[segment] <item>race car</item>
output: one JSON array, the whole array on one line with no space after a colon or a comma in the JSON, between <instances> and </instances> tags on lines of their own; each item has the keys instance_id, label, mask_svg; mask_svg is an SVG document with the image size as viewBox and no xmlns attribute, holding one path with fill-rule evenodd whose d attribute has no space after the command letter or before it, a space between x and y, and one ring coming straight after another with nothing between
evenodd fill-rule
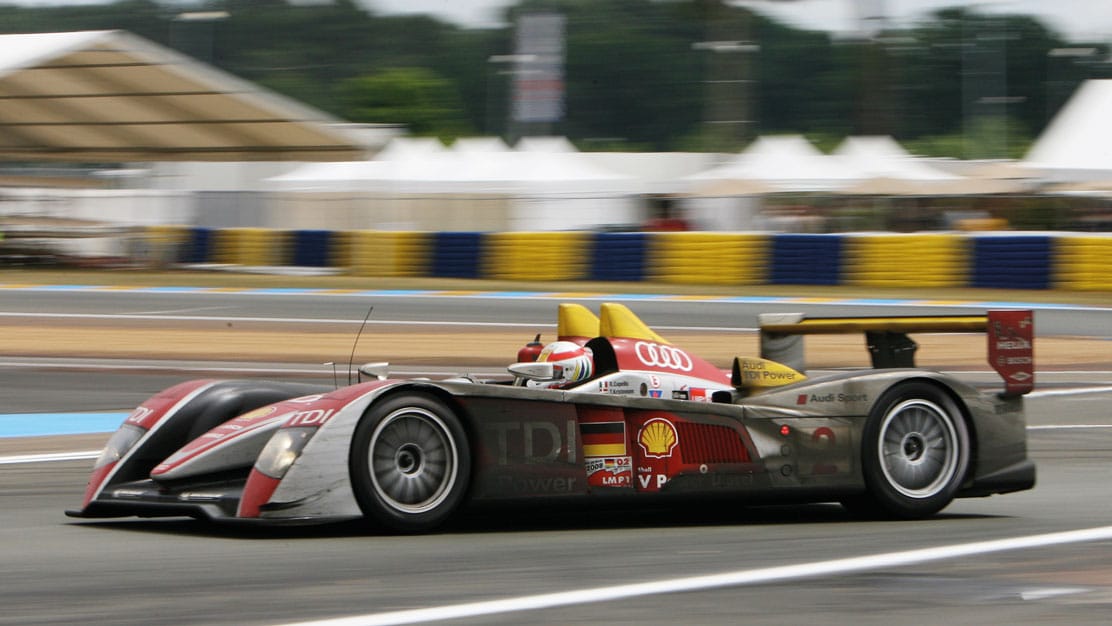
<instances>
[{"instance_id":1,"label":"race car","mask_svg":"<svg viewBox=\"0 0 1112 626\"><path fill-rule=\"evenodd\" d=\"M1030 311L990 311L985 316L807 319L800 315L762 318L762 357L737 357L725 371L661 337L622 304L604 303L598 315L579 304L559 304L556 342L527 344L503 379L390 379L385 363L359 368L370 380L338 388L251 380L196 380L169 388L136 407L109 441L94 467L80 508L66 513L79 518L188 516L202 519L267 523L320 523L360 518L394 532L425 532L444 524L468 504L534 499L638 501L720 497L741 504L776 502L840 502L854 514L919 519L935 514L955 499L1032 489L1036 468L1027 455L1022 395L1033 388L1033 318ZM914 344L905 334L924 331L983 332L988 335L990 363L1006 378L1004 389L982 390L943 373L913 367ZM814 332L866 332L876 368L806 374L769 356L799 361L801 337Z\"/></svg>"}]
</instances>

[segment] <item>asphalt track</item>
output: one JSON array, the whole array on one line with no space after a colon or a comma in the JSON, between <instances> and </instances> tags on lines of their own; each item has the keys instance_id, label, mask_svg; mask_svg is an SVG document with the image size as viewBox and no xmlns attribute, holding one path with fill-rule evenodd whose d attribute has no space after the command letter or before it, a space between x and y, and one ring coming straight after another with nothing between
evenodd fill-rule
<instances>
[{"instance_id":1,"label":"asphalt track","mask_svg":"<svg viewBox=\"0 0 1112 626\"><path fill-rule=\"evenodd\" d=\"M936 315L965 314L990 308L1036 308L1040 334L1112 337L1112 300L1105 306L1080 306L1042 302L822 297L735 296L706 296L621 293L586 293L579 291L530 292L483 292L431 290L250 289L163 287L114 287L71 285L0 285L0 321L30 312L44 319L94 319L98 316L112 316L138 323L187 319L202 321L227 320L251 321L260 318L359 324L372 306L371 324L403 320L415 323L448 321L505 326L552 323L557 302L579 302L592 307L603 301L619 301L631 306L651 327L756 328L758 314L766 312L803 312L812 315L842 316L867 314Z\"/></svg>"},{"instance_id":2,"label":"asphalt track","mask_svg":"<svg viewBox=\"0 0 1112 626\"><path fill-rule=\"evenodd\" d=\"M61 514L80 500L90 460L5 462L17 455L88 451L99 446L106 434L0 439L0 541L5 553L0 575L0 624L275 624L349 617L341 623L608 623L889 624L898 622L984 624L1107 623L1112 606L1112 504L1105 476L1112 458L1112 372L1093 365L1040 373L1040 391L1028 401L1031 454L1039 465L1039 487L1020 494L956 502L936 518L921 522L853 522L837 506L664 508L552 510L541 507L473 511L440 534L418 537L381 536L356 524L321 527L265 529L170 520L73 521ZM127 323L174 327L194 317L282 318L283 325L314 318L355 331L372 303L377 321L483 323L496 318L524 331L551 321L553 298L284 294L176 294L48 292L0 292L0 311L50 324L78 321L98 328ZM0 397L5 413L108 413L125 410L172 382L231 369L241 374L330 380L317 362L251 363L220 357L181 363L137 359L63 359L9 355L0 360ZM657 328L716 328L734 332L750 327L768 303L670 303L656 297L630 305ZM1039 335L1088 335L1111 352L1109 310L1039 309ZM880 304L835 303L811 306L831 315ZM447 363L403 363L406 371L436 373ZM933 305L901 304L898 313L945 312Z\"/></svg>"}]
</instances>

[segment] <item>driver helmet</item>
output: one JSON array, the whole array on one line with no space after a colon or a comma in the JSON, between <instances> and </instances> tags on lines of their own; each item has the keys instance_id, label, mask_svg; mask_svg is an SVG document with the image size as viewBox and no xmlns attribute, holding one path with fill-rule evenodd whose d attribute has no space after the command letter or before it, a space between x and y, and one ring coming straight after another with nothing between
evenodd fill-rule
<instances>
[{"instance_id":1,"label":"driver helmet","mask_svg":"<svg viewBox=\"0 0 1112 626\"><path fill-rule=\"evenodd\" d=\"M581 381L590 378L593 372L593 354L590 349L568 341L557 341L544 346L537 359L538 362L549 362L554 364L554 377L552 382L559 385L564 385Z\"/></svg>"}]
</instances>

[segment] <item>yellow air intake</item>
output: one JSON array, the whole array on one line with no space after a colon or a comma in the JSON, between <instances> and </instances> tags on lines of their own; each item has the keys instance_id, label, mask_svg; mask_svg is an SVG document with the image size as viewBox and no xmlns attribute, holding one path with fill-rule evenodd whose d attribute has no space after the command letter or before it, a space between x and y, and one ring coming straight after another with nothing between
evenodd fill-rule
<instances>
[{"instance_id":1,"label":"yellow air intake","mask_svg":"<svg viewBox=\"0 0 1112 626\"><path fill-rule=\"evenodd\" d=\"M593 338L600 335L600 321L591 311L582 305L570 303L561 303L558 307L558 319L557 334L559 338L574 337L580 337Z\"/></svg>"},{"instance_id":2,"label":"yellow air intake","mask_svg":"<svg viewBox=\"0 0 1112 626\"><path fill-rule=\"evenodd\" d=\"M671 343L652 330L624 305L616 303L603 303L600 308L601 315L600 326L600 334L605 337L626 338L648 340L663 344Z\"/></svg>"},{"instance_id":3,"label":"yellow air intake","mask_svg":"<svg viewBox=\"0 0 1112 626\"><path fill-rule=\"evenodd\" d=\"M766 359L751 357L736 357L733 366L731 382L735 388L758 390L782 386L806 380L805 375L788 366Z\"/></svg>"}]
</instances>

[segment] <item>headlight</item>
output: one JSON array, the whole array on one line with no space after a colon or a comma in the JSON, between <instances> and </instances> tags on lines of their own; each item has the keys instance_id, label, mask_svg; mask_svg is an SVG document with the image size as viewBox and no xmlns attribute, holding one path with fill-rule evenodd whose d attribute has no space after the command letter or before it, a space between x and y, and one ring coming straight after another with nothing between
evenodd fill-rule
<instances>
[{"instance_id":1,"label":"headlight","mask_svg":"<svg viewBox=\"0 0 1112 626\"><path fill-rule=\"evenodd\" d=\"M118 429L110 438L95 463L94 470L120 460L139 440L147 431L136 426L125 424Z\"/></svg>"},{"instance_id":2,"label":"headlight","mask_svg":"<svg viewBox=\"0 0 1112 626\"><path fill-rule=\"evenodd\" d=\"M313 427L280 428L271 438L257 459L255 469L264 474L273 478L280 479L299 456L307 443L317 429Z\"/></svg>"}]
</instances>

